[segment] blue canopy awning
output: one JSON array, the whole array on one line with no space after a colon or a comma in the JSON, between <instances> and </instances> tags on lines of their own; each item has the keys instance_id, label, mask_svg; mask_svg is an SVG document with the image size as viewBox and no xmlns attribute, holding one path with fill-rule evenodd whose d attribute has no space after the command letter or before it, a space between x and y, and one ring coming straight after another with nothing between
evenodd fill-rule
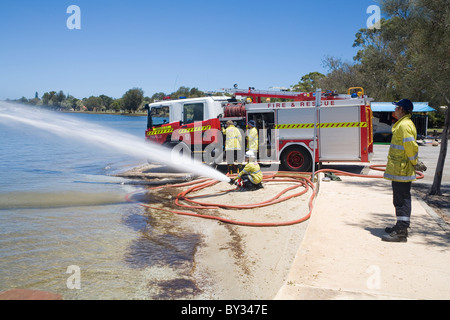
<instances>
[{"instance_id":1,"label":"blue canopy awning","mask_svg":"<svg viewBox=\"0 0 450 320\"><path fill-rule=\"evenodd\" d=\"M394 112L395 110L395 105L392 104L392 102L372 102L371 104L371 108L373 112ZM414 107L413 112L431 112L436 111L436 110L428 105L428 102L413 102Z\"/></svg>"}]
</instances>

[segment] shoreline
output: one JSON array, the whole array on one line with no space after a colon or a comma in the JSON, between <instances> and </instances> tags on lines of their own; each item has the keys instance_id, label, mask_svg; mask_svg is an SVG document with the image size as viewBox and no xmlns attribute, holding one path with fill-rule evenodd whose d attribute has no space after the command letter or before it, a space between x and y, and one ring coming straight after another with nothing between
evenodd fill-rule
<instances>
[{"instance_id":1,"label":"shoreline","mask_svg":"<svg viewBox=\"0 0 450 320\"><path fill-rule=\"evenodd\" d=\"M110 115L130 116L147 116L147 113L145 112L128 113L126 112L110 112L90 111L53 111L56 112L64 113L81 114L91 114Z\"/></svg>"},{"instance_id":2,"label":"shoreline","mask_svg":"<svg viewBox=\"0 0 450 320\"><path fill-rule=\"evenodd\" d=\"M308 221L290 226L276 227L252 227L235 225L197 217L178 216L176 220L201 235L202 240L195 251L191 273L192 279L198 289L193 293L188 294L182 299L206 300L257 300L272 300L284 283L287 277L307 227ZM264 222L291 220L307 214L310 191L306 194L280 203L265 207L239 210L214 209L214 213L229 219ZM265 201L289 186L289 182L266 183L264 189L248 192L225 192L235 189L227 183L220 182L205 190L201 191L197 194L209 194L199 200L209 203L223 203L233 205L238 205ZM153 165L143 165L116 175L127 178L138 179L148 182L164 183L164 179L177 179L182 182L188 174L182 173L171 173L159 166ZM212 214L210 209L205 213L202 208L199 213ZM182 207L176 210L186 211Z\"/></svg>"}]
</instances>

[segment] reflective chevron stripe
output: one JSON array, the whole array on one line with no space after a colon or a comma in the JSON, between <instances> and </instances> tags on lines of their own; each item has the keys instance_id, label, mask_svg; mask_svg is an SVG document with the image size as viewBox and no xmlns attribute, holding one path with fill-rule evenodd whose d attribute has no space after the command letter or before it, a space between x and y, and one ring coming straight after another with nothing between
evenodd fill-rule
<instances>
[{"instance_id":1,"label":"reflective chevron stripe","mask_svg":"<svg viewBox=\"0 0 450 320\"><path fill-rule=\"evenodd\" d=\"M317 124L317 128L323 128L321 129L330 128L366 128L367 126L367 122L346 122L342 123L323 123ZM314 128L314 123L304 123L302 124L280 124L275 126L275 129L309 129Z\"/></svg>"}]
</instances>

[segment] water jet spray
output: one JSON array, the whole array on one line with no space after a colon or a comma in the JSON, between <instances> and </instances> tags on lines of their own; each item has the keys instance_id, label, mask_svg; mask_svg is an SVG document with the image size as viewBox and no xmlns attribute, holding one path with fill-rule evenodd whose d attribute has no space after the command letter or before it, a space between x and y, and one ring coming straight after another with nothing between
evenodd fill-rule
<instances>
[{"instance_id":1,"label":"water jet spray","mask_svg":"<svg viewBox=\"0 0 450 320\"><path fill-rule=\"evenodd\" d=\"M188 172L196 175L210 178L217 181L228 182L230 179L220 172L186 155L181 155L176 153L165 147L146 141L137 140L135 136L109 128L72 118L72 117L36 108L32 108L15 104L4 102L0 102L0 123L7 125L12 125L18 123L57 135L66 139L70 139L101 147L109 151L113 150L121 154L125 154L131 157L147 159L153 162L163 164L179 172ZM26 130L30 130L27 126Z\"/></svg>"}]
</instances>

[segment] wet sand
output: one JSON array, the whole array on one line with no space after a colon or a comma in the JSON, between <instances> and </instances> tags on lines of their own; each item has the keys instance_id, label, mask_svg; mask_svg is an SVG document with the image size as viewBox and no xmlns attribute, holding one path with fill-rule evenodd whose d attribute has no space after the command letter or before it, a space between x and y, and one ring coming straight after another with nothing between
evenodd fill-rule
<instances>
[{"instance_id":1,"label":"wet sand","mask_svg":"<svg viewBox=\"0 0 450 320\"><path fill-rule=\"evenodd\" d=\"M229 299L249 300L264 299L273 299L285 281L304 235L308 221L290 226L274 227L264 227L242 226L196 217L185 216L174 214L176 219L201 235L202 240L195 253L194 262L189 268L191 280L186 280L186 285L193 286L183 297L175 296L173 298L218 300ZM244 209L203 209L191 210L173 206L173 197L184 189L182 188L170 189L156 191L163 206L181 211L215 215L235 220L257 222L275 222L295 220L308 214L309 210L308 204L312 191L305 194L280 203L260 208ZM230 205L255 204L265 201L292 184L291 182L272 182L264 184L264 189L245 192L234 191L235 187L223 181L189 196L206 195L196 200L207 203L218 203ZM185 181L187 174L169 172L156 166L144 165L123 173L120 176L139 180L148 184L181 181ZM289 192L285 195L299 192L303 187Z\"/></svg>"}]
</instances>

